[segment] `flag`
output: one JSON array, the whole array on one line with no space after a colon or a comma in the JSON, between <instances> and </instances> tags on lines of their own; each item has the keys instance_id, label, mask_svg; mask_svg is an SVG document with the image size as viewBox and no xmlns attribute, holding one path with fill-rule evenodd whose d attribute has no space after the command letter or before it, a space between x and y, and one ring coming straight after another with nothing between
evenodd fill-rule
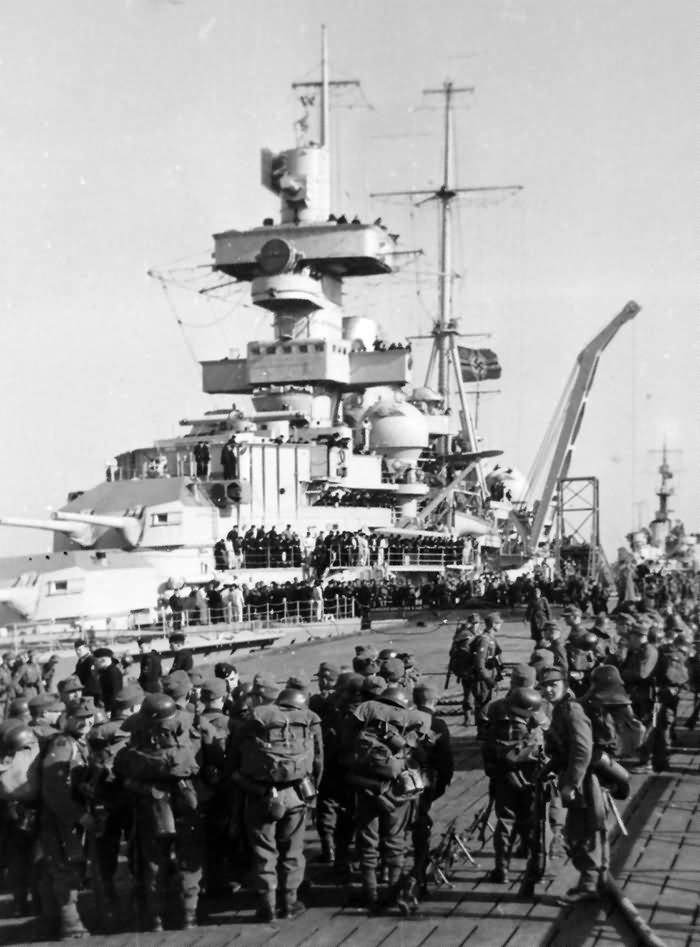
<instances>
[{"instance_id":1,"label":"flag","mask_svg":"<svg viewBox=\"0 0 700 947\"><path fill-rule=\"evenodd\" d=\"M463 382L479 382L484 380L500 378L502 369L495 351L488 349L475 349L459 346L459 354Z\"/></svg>"}]
</instances>

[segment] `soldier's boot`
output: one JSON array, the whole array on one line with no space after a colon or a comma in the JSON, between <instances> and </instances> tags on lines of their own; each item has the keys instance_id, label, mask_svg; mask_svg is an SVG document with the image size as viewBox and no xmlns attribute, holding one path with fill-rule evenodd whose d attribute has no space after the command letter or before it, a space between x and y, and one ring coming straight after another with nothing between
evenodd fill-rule
<instances>
[{"instance_id":1,"label":"soldier's boot","mask_svg":"<svg viewBox=\"0 0 700 947\"><path fill-rule=\"evenodd\" d=\"M295 919L304 913L306 909L305 905L302 901L298 900L296 889L289 889L284 891L281 906L280 917L290 919Z\"/></svg>"},{"instance_id":2,"label":"soldier's boot","mask_svg":"<svg viewBox=\"0 0 700 947\"><path fill-rule=\"evenodd\" d=\"M335 860L336 854L334 842L332 836L325 834L321 836L321 851L316 861L323 864L333 864Z\"/></svg>"},{"instance_id":3,"label":"soldier's boot","mask_svg":"<svg viewBox=\"0 0 700 947\"><path fill-rule=\"evenodd\" d=\"M162 921L157 900L152 894L146 894L141 901L141 926L144 932L160 933L163 929Z\"/></svg>"},{"instance_id":4,"label":"soldier's boot","mask_svg":"<svg viewBox=\"0 0 700 947\"><path fill-rule=\"evenodd\" d=\"M386 878L387 886L385 894L382 900L383 906L388 907L396 906L400 897L403 878L403 872L401 867L393 866L387 866L386 873Z\"/></svg>"},{"instance_id":5,"label":"soldier's boot","mask_svg":"<svg viewBox=\"0 0 700 947\"><path fill-rule=\"evenodd\" d=\"M488 874L487 879L491 883L504 884L509 882L508 867L503 863L498 863Z\"/></svg>"},{"instance_id":6,"label":"soldier's boot","mask_svg":"<svg viewBox=\"0 0 700 947\"><path fill-rule=\"evenodd\" d=\"M61 906L59 919L60 927L60 940L78 939L89 935L89 932L83 924L77 909L77 892L72 892L69 903Z\"/></svg>"},{"instance_id":7,"label":"soldier's boot","mask_svg":"<svg viewBox=\"0 0 700 947\"><path fill-rule=\"evenodd\" d=\"M197 914L195 909L185 908L181 929L184 930L192 930L197 928Z\"/></svg>"},{"instance_id":8,"label":"soldier's boot","mask_svg":"<svg viewBox=\"0 0 700 947\"><path fill-rule=\"evenodd\" d=\"M263 923L270 923L276 918L275 901L274 893L261 893L259 896L258 906L255 914L257 920Z\"/></svg>"},{"instance_id":9,"label":"soldier's boot","mask_svg":"<svg viewBox=\"0 0 700 947\"><path fill-rule=\"evenodd\" d=\"M378 899L377 873L375 869L363 869L362 876L362 891L364 903L368 910L373 911L377 909Z\"/></svg>"}]
</instances>

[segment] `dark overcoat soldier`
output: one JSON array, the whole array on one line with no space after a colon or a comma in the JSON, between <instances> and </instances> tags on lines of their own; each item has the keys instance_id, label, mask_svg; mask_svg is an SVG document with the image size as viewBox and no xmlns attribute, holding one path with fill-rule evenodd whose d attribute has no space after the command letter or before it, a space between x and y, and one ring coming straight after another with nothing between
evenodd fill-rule
<instances>
[{"instance_id":1,"label":"dark overcoat soldier","mask_svg":"<svg viewBox=\"0 0 700 947\"><path fill-rule=\"evenodd\" d=\"M162 691L162 662L159 652L153 648L151 639L144 637L139 637L137 641L139 648L139 658L140 670L138 682L145 693L157 693Z\"/></svg>"}]
</instances>

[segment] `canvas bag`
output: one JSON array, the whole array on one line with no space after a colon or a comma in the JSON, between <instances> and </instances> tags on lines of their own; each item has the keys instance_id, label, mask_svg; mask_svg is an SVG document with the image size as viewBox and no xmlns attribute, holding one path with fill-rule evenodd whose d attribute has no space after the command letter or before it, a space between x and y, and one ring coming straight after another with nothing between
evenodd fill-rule
<instances>
[{"instance_id":1,"label":"canvas bag","mask_svg":"<svg viewBox=\"0 0 700 947\"><path fill-rule=\"evenodd\" d=\"M314 743L308 711L294 710L271 705L264 705L253 709L249 723L248 736L242 741L240 770L243 775L254 780L275 785L297 781L312 774L314 755Z\"/></svg>"}]
</instances>

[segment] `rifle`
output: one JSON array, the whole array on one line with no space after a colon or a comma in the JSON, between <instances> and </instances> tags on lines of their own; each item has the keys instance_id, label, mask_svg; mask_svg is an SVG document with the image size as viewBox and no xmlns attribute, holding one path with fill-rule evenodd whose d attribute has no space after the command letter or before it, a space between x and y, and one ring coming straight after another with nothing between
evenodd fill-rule
<instances>
[{"instance_id":1,"label":"rifle","mask_svg":"<svg viewBox=\"0 0 700 947\"><path fill-rule=\"evenodd\" d=\"M467 839L471 839L476 834L481 847L485 846L487 829L493 834L494 828L489 820L494 803L494 794L490 791L488 802L475 816L472 822L466 832Z\"/></svg>"},{"instance_id":2,"label":"rifle","mask_svg":"<svg viewBox=\"0 0 700 947\"><path fill-rule=\"evenodd\" d=\"M452 671L451 668L451 661L449 662L446 674L443 689L446 690L450 687Z\"/></svg>"},{"instance_id":3,"label":"rifle","mask_svg":"<svg viewBox=\"0 0 700 947\"><path fill-rule=\"evenodd\" d=\"M455 816L446 826L437 845L431 850L428 865L426 869L426 878L432 878L436 885L453 888L454 884L449 879L449 873L453 867L455 862L459 858L466 858L472 865L477 866L467 846L464 832L458 832L456 824L457 820Z\"/></svg>"}]
</instances>

